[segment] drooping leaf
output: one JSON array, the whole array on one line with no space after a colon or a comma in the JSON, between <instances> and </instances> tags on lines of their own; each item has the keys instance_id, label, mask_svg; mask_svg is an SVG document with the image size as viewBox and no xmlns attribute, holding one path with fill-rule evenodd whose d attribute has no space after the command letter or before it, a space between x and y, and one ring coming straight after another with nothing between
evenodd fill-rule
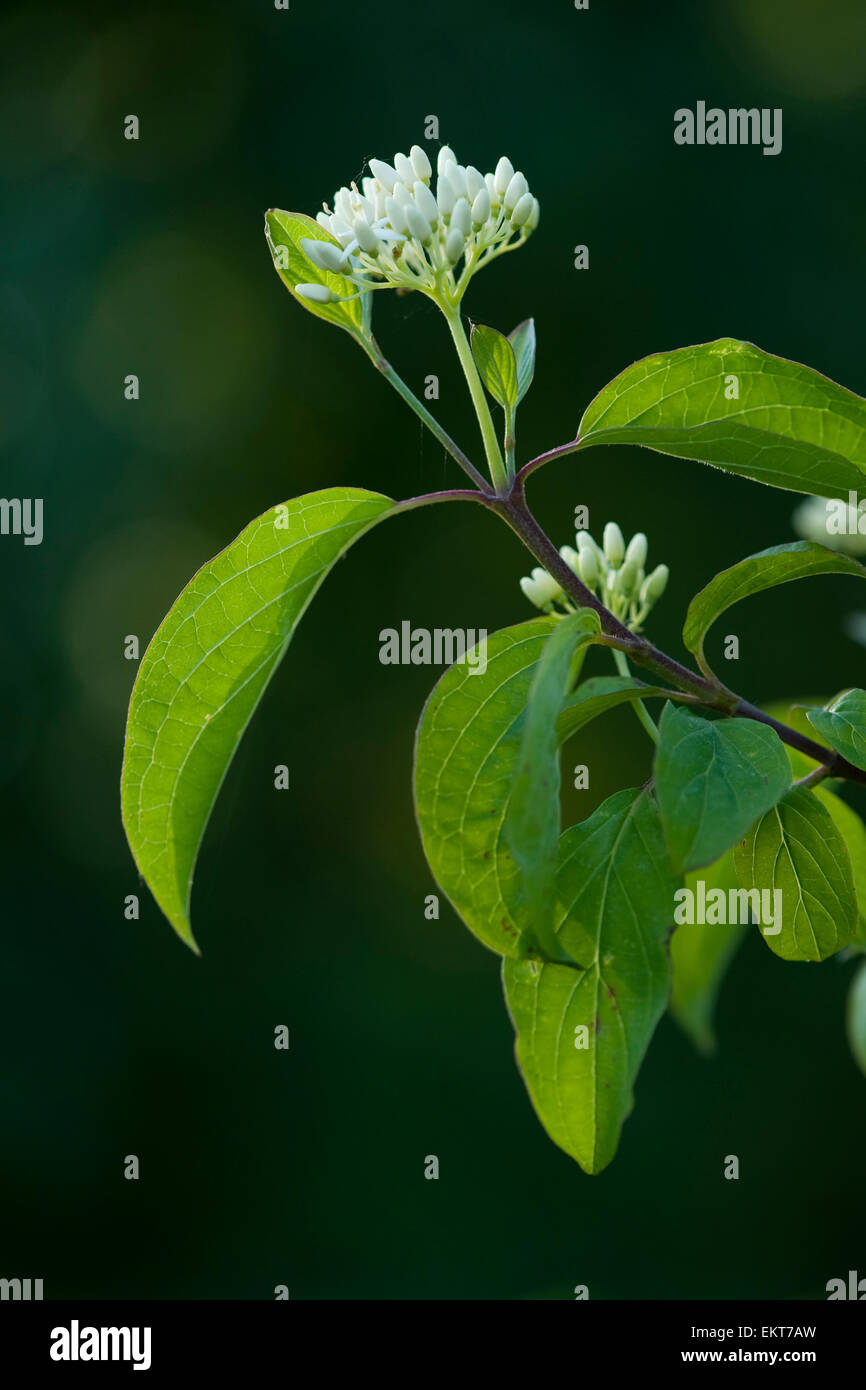
<instances>
[{"instance_id":1,"label":"drooping leaf","mask_svg":"<svg viewBox=\"0 0 866 1390\"><path fill-rule=\"evenodd\" d=\"M747 929L743 924L683 923L675 927L671 943L673 974L671 1012L699 1050L707 1054L715 1050L713 1019L717 999L725 973ZM725 892L738 886L730 849L719 861L686 876L685 886L695 893L699 879L704 881L706 894L718 888Z\"/></svg>"},{"instance_id":2,"label":"drooping leaf","mask_svg":"<svg viewBox=\"0 0 866 1390\"><path fill-rule=\"evenodd\" d=\"M575 652L587 646L600 631L600 620L593 609L581 609L561 620L554 629L537 664L530 687L504 827L505 839L523 876L523 888L535 940L548 959L567 961L553 929L553 898L560 827L560 761L556 722L569 685Z\"/></svg>"},{"instance_id":3,"label":"drooping leaf","mask_svg":"<svg viewBox=\"0 0 866 1390\"><path fill-rule=\"evenodd\" d=\"M745 718L709 720L667 703L661 716L654 768L656 793L674 871L681 872L713 863L742 837L758 817L775 805L790 784L790 765L781 741L771 727Z\"/></svg>"},{"instance_id":4,"label":"drooping leaf","mask_svg":"<svg viewBox=\"0 0 866 1390\"><path fill-rule=\"evenodd\" d=\"M189 920L189 901L196 856L216 797L241 736L306 607L332 565L356 539L396 507L390 498L355 488L336 488L309 494L267 511L248 525L236 540L196 573L160 625L142 660L130 700L122 776L123 823L136 863L163 912L182 939L194 947Z\"/></svg>"},{"instance_id":5,"label":"drooping leaf","mask_svg":"<svg viewBox=\"0 0 866 1390\"><path fill-rule=\"evenodd\" d=\"M822 739L856 767L866 770L866 691L858 688L841 694L825 709L807 711L807 717Z\"/></svg>"},{"instance_id":6,"label":"drooping leaf","mask_svg":"<svg viewBox=\"0 0 866 1390\"><path fill-rule=\"evenodd\" d=\"M862 961L858 967L850 986L846 1011L846 1024L848 1039L852 1054L860 1070L866 1075L866 961Z\"/></svg>"},{"instance_id":7,"label":"drooping leaf","mask_svg":"<svg viewBox=\"0 0 866 1390\"><path fill-rule=\"evenodd\" d=\"M776 487L847 500L847 491L860 487L866 466L866 401L808 367L766 353L752 344L728 338L651 356L629 366L594 398L581 421L576 449L611 443L644 445L662 453L704 462Z\"/></svg>"},{"instance_id":8,"label":"drooping leaf","mask_svg":"<svg viewBox=\"0 0 866 1390\"><path fill-rule=\"evenodd\" d=\"M503 831L533 673L558 620L552 617L540 617L488 636L486 669L454 666L444 672L424 706L416 737L414 780L416 812L424 851L435 880L470 930L490 949L500 954L522 956L536 951L531 914L520 869L505 841Z\"/></svg>"},{"instance_id":9,"label":"drooping leaf","mask_svg":"<svg viewBox=\"0 0 866 1390\"><path fill-rule=\"evenodd\" d=\"M516 1056L533 1104L549 1136L589 1173L598 1173L613 1159L623 1122L633 1106L633 1086L652 1034L665 1008L671 984L667 942L673 923L673 899L677 883L669 868L656 807L650 792L631 790L613 795L586 821L566 831L561 838L557 882L557 928L564 947L582 969L537 961L506 959L503 963L503 982L508 1009L517 1034Z\"/></svg>"},{"instance_id":10,"label":"drooping leaf","mask_svg":"<svg viewBox=\"0 0 866 1390\"><path fill-rule=\"evenodd\" d=\"M314 219L306 215L273 209L265 214L265 234L278 274L296 301L310 313L347 331L360 340L364 335L362 300L356 297L345 303L318 304L297 294L295 286L299 284L323 285L342 298L357 295L357 286L343 276L317 268L300 247L300 239L315 239L339 245Z\"/></svg>"},{"instance_id":11,"label":"drooping leaf","mask_svg":"<svg viewBox=\"0 0 866 1390\"><path fill-rule=\"evenodd\" d=\"M518 405L526 394L533 380L536 354L536 337L534 320L530 318L521 322L507 337L512 346L516 363L517 379L517 392L514 405Z\"/></svg>"},{"instance_id":12,"label":"drooping leaf","mask_svg":"<svg viewBox=\"0 0 866 1390\"><path fill-rule=\"evenodd\" d=\"M772 951L784 960L820 962L852 942L858 927L858 910L851 862L843 838L825 805L808 789L795 787L753 827L734 851L734 866L742 888L762 893L761 934ZM771 914L776 920L771 927L767 920Z\"/></svg>"},{"instance_id":13,"label":"drooping leaf","mask_svg":"<svg viewBox=\"0 0 866 1390\"><path fill-rule=\"evenodd\" d=\"M510 411L516 406L518 398L518 377L514 350L508 338L491 327L476 324L471 331L471 346L474 359L485 387L500 406Z\"/></svg>"},{"instance_id":14,"label":"drooping leaf","mask_svg":"<svg viewBox=\"0 0 866 1390\"><path fill-rule=\"evenodd\" d=\"M676 698L676 692L669 692L661 688L644 684L637 680L626 677L613 676L609 677L594 677L582 682L574 694L565 700L556 726L561 743L601 714L621 704L659 696Z\"/></svg>"},{"instance_id":15,"label":"drooping leaf","mask_svg":"<svg viewBox=\"0 0 866 1390\"><path fill-rule=\"evenodd\" d=\"M828 573L840 573L866 577L866 567L854 559L812 542L800 541L773 547L749 557L716 575L690 602L683 631L683 641L705 669L704 642L707 631L720 615L742 599L796 579Z\"/></svg>"}]
</instances>

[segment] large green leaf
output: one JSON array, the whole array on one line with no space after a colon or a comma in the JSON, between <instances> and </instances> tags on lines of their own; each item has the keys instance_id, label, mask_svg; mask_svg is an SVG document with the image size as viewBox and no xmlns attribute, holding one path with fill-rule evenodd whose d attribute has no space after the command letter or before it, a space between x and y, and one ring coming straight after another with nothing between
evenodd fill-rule
<instances>
[{"instance_id":1,"label":"large green leaf","mask_svg":"<svg viewBox=\"0 0 866 1390\"><path fill-rule=\"evenodd\" d=\"M534 671L559 620L546 616L496 632L487 639L487 669L454 666L445 671L429 697L419 722L415 753L414 784L417 819L426 856L435 879L471 931L489 948L504 955L523 956L536 950L531 907L521 872L504 838L504 825Z\"/></svg>"},{"instance_id":2,"label":"large green leaf","mask_svg":"<svg viewBox=\"0 0 866 1390\"><path fill-rule=\"evenodd\" d=\"M866 1075L866 960L859 965L852 981L848 996L846 1014L847 1033L852 1054L861 1071Z\"/></svg>"},{"instance_id":3,"label":"large green leaf","mask_svg":"<svg viewBox=\"0 0 866 1390\"><path fill-rule=\"evenodd\" d=\"M781 920L771 930L762 924L760 931L770 949L781 958L793 961L821 961L834 954L854 940L858 925L858 910L851 861L842 836L825 805L808 789L794 786L778 804L755 824L734 852L735 869L742 886L748 890L780 894Z\"/></svg>"},{"instance_id":4,"label":"large green leaf","mask_svg":"<svg viewBox=\"0 0 866 1390\"><path fill-rule=\"evenodd\" d=\"M727 968L746 931L745 925L686 922L676 926L671 942L673 977L671 1012L699 1050L708 1054L715 1049L713 1018L717 997ZM703 880L707 895L715 888L727 892L738 887L731 850L716 863L687 875L685 886L696 894L698 881Z\"/></svg>"},{"instance_id":5,"label":"large green leaf","mask_svg":"<svg viewBox=\"0 0 866 1390\"><path fill-rule=\"evenodd\" d=\"M510 340L493 328L483 325L475 325L471 331L471 346L476 365L486 388L497 403L509 412L516 406L518 399L518 380L515 353Z\"/></svg>"},{"instance_id":6,"label":"large green leaf","mask_svg":"<svg viewBox=\"0 0 866 1390\"><path fill-rule=\"evenodd\" d=\"M866 578L866 567L855 560L812 542L800 541L773 547L749 557L716 575L690 602L683 631L683 641L705 670L704 641L707 631L720 615L742 599L796 579L827 573L843 573Z\"/></svg>"},{"instance_id":7,"label":"large green leaf","mask_svg":"<svg viewBox=\"0 0 866 1390\"><path fill-rule=\"evenodd\" d=\"M339 245L315 220L306 215L278 210L269 210L265 217L265 234L278 274L297 302L314 315L344 329L358 339L364 336L362 300L356 296L345 303L319 304L297 294L295 286L299 284L323 285L342 298L358 295L357 286L343 276L317 268L298 244L303 239L315 239Z\"/></svg>"},{"instance_id":8,"label":"large green leaf","mask_svg":"<svg viewBox=\"0 0 866 1390\"><path fill-rule=\"evenodd\" d=\"M535 1109L549 1136L589 1173L597 1173L613 1159L623 1122L632 1108L634 1082L653 1031L667 1003L670 986L670 961L666 944L673 924L673 898L678 884L669 869L656 807L648 790L620 792L607 800L587 821L566 831L561 838L557 882L557 928L566 951L582 968L510 958L502 962L506 1001L517 1034L516 1056Z\"/></svg>"},{"instance_id":9,"label":"large green leaf","mask_svg":"<svg viewBox=\"0 0 866 1390\"><path fill-rule=\"evenodd\" d=\"M807 718L822 738L852 764L860 769L866 769L866 691L858 688L844 693L836 699L825 709L807 711Z\"/></svg>"},{"instance_id":10,"label":"large green leaf","mask_svg":"<svg viewBox=\"0 0 866 1390\"><path fill-rule=\"evenodd\" d=\"M866 466L866 401L807 367L767 353L751 344L729 338L644 358L626 369L591 402L580 424L577 448L614 443L642 444L662 453L702 461L779 488L847 499L848 490L860 487Z\"/></svg>"},{"instance_id":11,"label":"large green leaf","mask_svg":"<svg viewBox=\"0 0 866 1390\"><path fill-rule=\"evenodd\" d=\"M559 621L547 643L532 678L504 827L505 839L522 874L524 893L536 943L548 959L567 961L553 929L553 896L560 831L560 763L557 718L571 683L575 653L580 653L600 631L600 621L594 610L582 609Z\"/></svg>"},{"instance_id":12,"label":"large green leaf","mask_svg":"<svg viewBox=\"0 0 866 1390\"><path fill-rule=\"evenodd\" d=\"M129 707L122 777L123 822L136 863L168 920L187 943L194 946L189 920L189 897L198 849L218 791L241 736L306 607L331 566L357 538L396 507L393 501L379 494L349 487L312 493L266 511L195 575L166 616L142 659Z\"/></svg>"},{"instance_id":13,"label":"large green leaf","mask_svg":"<svg viewBox=\"0 0 866 1390\"><path fill-rule=\"evenodd\" d=\"M678 872L711 864L740 839L757 818L774 806L791 782L790 765L781 741L769 726L747 719L709 720L667 703L659 724L659 741L655 757L654 774L657 797L674 870Z\"/></svg>"}]
</instances>

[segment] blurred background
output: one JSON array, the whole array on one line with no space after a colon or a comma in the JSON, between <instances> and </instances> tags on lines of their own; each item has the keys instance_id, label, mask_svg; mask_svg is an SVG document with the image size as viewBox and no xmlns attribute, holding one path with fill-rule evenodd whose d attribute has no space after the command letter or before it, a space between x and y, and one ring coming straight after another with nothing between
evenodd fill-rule
<instances>
[{"instance_id":1,"label":"blurred background","mask_svg":"<svg viewBox=\"0 0 866 1390\"><path fill-rule=\"evenodd\" d=\"M404 497L462 479L346 335L302 312L279 283L264 243L265 208L314 211L370 158L420 143L430 113L461 160L489 169L507 152L541 200L541 225L526 247L474 281L466 312L505 331L534 314L539 338L536 380L518 422L521 459L571 438L592 395L636 357L726 335L742 337L865 392L866 12L859 0L721 0L715 4L594 3L581 13L567 0L368 8L309 0L118 5L7 6L0 45L10 59L2 103L2 494L45 498L43 545L0 539L4 615L0 629L3 938L0 1276L43 1277L46 1297L266 1298L282 1283L296 1299L568 1298L584 1283L593 1298L824 1297L827 1279L866 1269L863 1180L866 1086L847 1049L842 1016L852 965L786 966L750 935L720 997L718 1056L704 1061L668 1017L656 1031L613 1167L589 1179L544 1136L516 1071L495 959L468 934L444 901L438 923L423 919L430 883L410 800L413 728L436 671L379 664L379 629L397 625L497 628L531 616L517 583L530 564L510 531L473 506L410 513L368 535L326 582L245 738L207 830L192 904L200 961L174 937L139 880L121 830L118 790L125 712L136 664L123 658L125 636L147 640L190 575L266 507L299 493L349 483ZM529 499L559 544L572 541L573 506L586 503L596 535L610 517L650 535L650 558L673 569L650 635L675 655L687 600L720 567L791 536L796 497L687 462L620 447L560 460L535 476ZM864 684L864 652L845 633L845 616L862 601L852 580L825 578L762 595L737 611L739 690L759 701ZM480 444L443 323L429 303L388 295L376 301L377 338L413 388L440 376L439 418L477 457ZM648 774L648 742L626 709L573 743L574 763L592 759L592 791L566 801L574 816ZM676 147L672 113L697 103L783 108L784 149ZM291 766L291 792L273 790L274 764ZM440 1181L423 1180L425 1155L440 1157ZM140 1181L123 1179L125 1155L140 1157ZM140 140L123 139L125 115L140 117ZM140 920L124 920L127 894L140 894ZM721 1176L729 1153L740 1156L740 1181ZM277 1024L291 1028L290 1051L273 1048ZM589 246L590 270L573 269L575 245ZM140 376L140 400L124 399L126 374Z\"/></svg>"}]
</instances>

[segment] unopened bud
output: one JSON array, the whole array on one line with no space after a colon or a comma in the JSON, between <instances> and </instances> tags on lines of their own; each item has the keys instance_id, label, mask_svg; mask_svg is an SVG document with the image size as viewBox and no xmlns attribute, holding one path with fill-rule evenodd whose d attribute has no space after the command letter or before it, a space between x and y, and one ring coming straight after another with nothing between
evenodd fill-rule
<instances>
[{"instance_id":1,"label":"unopened bud","mask_svg":"<svg viewBox=\"0 0 866 1390\"><path fill-rule=\"evenodd\" d=\"M439 209L436 199L425 182L419 180L414 185L413 192L416 205L431 227L436 225L439 219Z\"/></svg>"},{"instance_id":2,"label":"unopened bud","mask_svg":"<svg viewBox=\"0 0 866 1390\"><path fill-rule=\"evenodd\" d=\"M361 250L370 255L378 254L380 243L375 233L368 223L362 219L358 219L353 224L352 230Z\"/></svg>"},{"instance_id":3,"label":"unopened bud","mask_svg":"<svg viewBox=\"0 0 866 1390\"><path fill-rule=\"evenodd\" d=\"M466 167L465 178L468 201L472 202L480 191L485 185L484 176L478 169L471 165Z\"/></svg>"},{"instance_id":4,"label":"unopened bud","mask_svg":"<svg viewBox=\"0 0 866 1390\"><path fill-rule=\"evenodd\" d=\"M468 201L461 196L456 203L451 215L451 228L460 231L465 239L471 231L472 221L471 211Z\"/></svg>"},{"instance_id":5,"label":"unopened bud","mask_svg":"<svg viewBox=\"0 0 866 1390\"><path fill-rule=\"evenodd\" d=\"M570 546L565 545L560 548L559 553L561 557L570 568L576 572L578 559L578 552Z\"/></svg>"},{"instance_id":6,"label":"unopened bud","mask_svg":"<svg viewBox=\"0 0 866 1390\"><path fill-rule=\"evenodd\" d=\"M425 244L430 241L432 234L432 228L416 204L412 203L405 208L405 217L410 232L413 237Z\"/></svg>"},{"instance_id":7,"label":"unopened bud","mask_svg":"<svg viewBox=\"0 0 866 1390\"><path fill-rule=\"evenodd\" d=\"M604 528L603 539L604 554L611 565L617 567L621 564L625 553L625 545L622 533L617 523L609 521Z\"/></svg>"},{"instance_id":8,"label":"unopened bud","mask_svg":"<svg viewBox=\"0 0 866 1390\"><path fill-rule=\"evenodd\" d=\"M526 179L522 172L516 172L510 180L504 195L504 204L506 211L510 214L523 196L527 193L528 187Z\"/></svg>"},{"instance_id":9,"label":"unopened bud","mask_svg":"<svg viewBox=\"0 0 866 1390\"><path fill-rule=\"evenodd\" d=\"M486 187L483 184L480 190L475 197L472 204L471 213L473 226L480 227L488 220L491 211L489 194Z\"/></svg>"},{"instance_id":10,"label":"unopened bud","mask_svg":"<svg viewBox=\"0 0 866 1390\"><path fill-rule=\"evenodd\" d=\"M519 227L524 225L528 220L533 210L534 200L533 196L528 192L520 198L511 215L510 221L514 227Z\"/></svg>"},{"instance_id":11,"label":"unopened bud","mask_svg":"<svg viewBox=\"0 0 866 1390\"><path fill-rule=\"evenodd\" d=\"M498 160L494 174L495 191L500 198L503 197L514 174L513 166L508 158L504 156Z\"/></svg>"},{"instance_id":12,"label":"unopened bud","mask_svg":"<svg viewBox=\"0 0 866 1390\"><path fill-rule=\"evenodd\" d=\"M463 254L465 249L465 238L462 232L458 228L452 227L448 233L445 244L445 251L447 258L451 264L455 264Z\"/></svg>"},{"instance_id":13,"label":"unopened bud","mask_svg":"<svg viewBox=\"0 0 866 1390\"><path fill-rule=\"evenodd\" d=\"M315 266L321 269L339 273L344 267L345 259L343 250L331 242L310 238L301 238L299 243L301 248Z\"/></svg>"},{"instance_id":14,"label":"unopened bud","mask_svg":"<svg viewBox=\"0 0 866 1390\"><path fill-rule=\"evenodd\" d=\"M430 178L432 173L432 167L428 157L424 149L416 144L411 147L410 152L410 160L416 176L420 180L426 180Z\"/></svg>"},{"instance_id":15,"label":"unopened bud","mask_svg":"<svg viewBox=\"0 0 866 1390\"><path fill-rule=\"evenodd\" d=\"M652 571L645 581L641 593L641 600L644 604L656 602L664 593L669 577L669 569L667 565L661 564Z\"/></svg>"},{"instance_id":16,"label":"unopened bud","mask_svg":"<svg viewBox=\"0 0 866 1390\"><path fill-rule=\"evenodd\" d=\"M406 206L393 197L386 198L386 213L391 224L395 231L404 235L408 233L408 227L405 216Z\"/></svg>"},{"instance_id":17,"label":"unopened bud","mask_svg":"<svg viewBox=\"0 0 866 1390\"><path fill-rule=\"evenodd\" d=\"M624 596L628 597L635 593L639 572L639 566L632 560L626 559L619 573L617 591Z\"/></svg>"},{"instance_id":18,"label":"unopened bud","mask_svg":"<svg viewBox=\"0 0 866 1390\"><path fill-rule=\"evenodd\" d=\"M394 164L399 179L405 184L410 185L415 181L416 175L412 162L407 156L402 153L395 155Z\"/></svg>"},{"instance_id":19,"label":"unopened bud","mask_svg":"<svg viewBox=\"0 0 866 1390\"><path fill-rule=\"evenodd\" d=\"M294 291L302 298L315 303L326 304L339 301L339 297L326 286L317 284L297 284Z\"/></svg>"},{"instance_id":20,"label":"unopened bud","mask_svg":"<svg viewBox=\"0 0 866 1390\"><path fill-rule=\"evenodd\" d=\"M639 532L630 539L625 555L626 561L634 561L638 569L642 568L645 564L648 551L648 544L646 534Z\"/></svg>"},{"instance_id":21,"label":"unopened bud","mask_svg":"<svg viewBox=\"0 0 866 1390\"><path fill-rule=\"evenodd\" d=\"M438 151L437 160L437 173L442 174L446 166L452 163L456 163L456 157L451 149L447 145L443 145Z\"/></svg>"},{"instance_id":22,"label":"unopened bud","mask_svg":"<svg viewBox=\"0 0 866 1390\"><path fill-rule=\"evenodd\" d=\"M591 549L587 548L580 550L578 557L578 572L582 580L588 587L593 588L597 582L599 574L598 561L595 546Z\"/></svg>"},{"instance_id":23,"label":"unopened bud","mask_svg":"<svg viewBox=\"0 0 866 1390\"><path fill-rule=\"evenodd\" d=\"M369 166L373 175L383 187L387 193L390 193L398 179L397 172L392 166L385 162L377 159L370 159Z\"/></svg>"}]
</instances>

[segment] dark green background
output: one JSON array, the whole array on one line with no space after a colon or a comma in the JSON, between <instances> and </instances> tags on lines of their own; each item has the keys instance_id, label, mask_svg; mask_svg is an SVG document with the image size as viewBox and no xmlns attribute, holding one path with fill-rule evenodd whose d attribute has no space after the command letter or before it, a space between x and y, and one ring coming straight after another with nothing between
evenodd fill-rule
<instances>
[{"instance_id":1,"label":"dark green background","mask_svg":"<svg viewBox=\"0 0 866 1390\"><path fill-rule=\"evenodd\" d=\"M593 1298L823 1297L827 1279L866 1268L863 1186L866 1084L847 1053L842 1012L851 965L784 966L753 936L735 963L719 1006L720 1055L706 1063L667 1018L653 1042L614 1166L589 1179L543 1135L514 1066L497 965L444 907L438 924L422 917L429 881L409 797L413 728L435 672L379 665L379 629L392 625L498 627L530 616L516 584L528 563L508 530L472 506L414 513L367 536L325 584L242 745L207 833L193 897L199 961L175 939L137 878L119 823L118 782L126 701L135 670L121 655L126 633L148 639L186 579L261 510L294 494L345 482L405 497L461 478L347 337L302 312L277 281L261 233L267 206L313 211L372 156L409 149L432 112L461 159L489 169L504 151L526 172L543 212L530 244L473 283L467 313L505 330L534 313L540 338L536 383L520 414L522 459L571 437L588 399L635 357L724 335L743 337L864 391L866 14L859 0L739 0L728 3L503 3L355 6L309 1L164 6L7 9L0 35L10 66L2 115L4 495L45 497L43 546L0 539L3 841L1 1276L44 1277L46 1297L270 1298L280 1282L297 1298L568 1298L584 1282ZM530 499L560 544L570 540L573 505L587 502L597 534L609 517L650 534L652 562L668 561L673 576L650 633L675 654L686 601L720 566L791 535L793 496L647 451L611 449L557 462L535 478ZM819 579L751 600L734 618L743 653L731 681L756 700L864 683L864 653L841 633L844 614L861 601L851 580ZM381 295L376 305L378 338L413 387L441 376L440 418L477 454L478 439L443 324L429 303ZM784 149L675 147L673 110L696 103L784 108ZM629 711L616 712L574 746L592 762L592 793L569 808L579 814L647 773L647 744ZM141 891L141 921L124 921L123 897ZM273 791L273 766L290 764L292 791ZM123 400L125 373L141 375L141 401ZM590 271L572 269L574 244L590 245ZM121 138L124 114L141 119L139 143ZM277 1023L291 1027L291 1051L273 1051ZM438 1154L441 1180L424 1181L423 1159ZM137 1184L121 1176L128 1153L142 1162ZM721 1176L729 1153L742 1162L738 1183Z\"/></svg>"}]
</instances>

